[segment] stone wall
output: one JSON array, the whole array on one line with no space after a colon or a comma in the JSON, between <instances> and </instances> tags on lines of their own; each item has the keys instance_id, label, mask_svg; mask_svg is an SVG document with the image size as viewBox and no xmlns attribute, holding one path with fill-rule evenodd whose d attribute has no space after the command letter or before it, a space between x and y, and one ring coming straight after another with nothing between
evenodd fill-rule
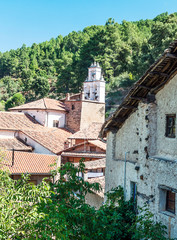
<instances>
[{"instance_id":1,"label":"stone wall","mask_svg":"<svg viewBox=\"0 0 177 240\"><path fill-rule=\"evenodd\" d=\"M137 201L139 206L142 206L147 203L151 212L155 215L154 220L162 221L163 224L167 227L169 237L177 237L177 215L165 210L165 206L166 198L164 194L168 189L176 194L175 206L177 210L177 160L177 137L173 138L169 138L165 136L166 126L166 114L177 114L177 108L176 104L177 100L177 96L176 92L177 86L177 77L174 77L163 89L156 94L156 100L154 103L146 104L140 103L137 111L133 113L125 122L121 129L117 132L109 132L107 138L106 171L105 175L106 179L106 191L110 190L112 187L116 187L119 185L124 186L124 181L125 153L128 152L126 155L127 160L126 169L126 196L129 200L131 193L131 183L133 182L137 184Z\"/></svg>"},{"instance_id":2,"label":"stone wall","mask_svg":"<svg viewBox=\"0 0 177 240\"><path fill-rule=\"evenodd\" d=\"M97 102L89 101L82 101L82 107L81 118L80 129L82 129L86 128L91 124L94 122L103 123L104 123L105 119L105 105L106 104Z\"/></svg>"},{"instance_id":3,"label":"stone wall","mask_svg":"<svg viewBox=\"0 0 177 240\"><path fill-rule=\"evenodd\" d=\"M66 127L71 130L75 132L79 131L80 129L81 113L82 103L81 101L69 100L67 101L66 99L65 104L69 111L66 115Z\"/></svg>"}]
</instances>

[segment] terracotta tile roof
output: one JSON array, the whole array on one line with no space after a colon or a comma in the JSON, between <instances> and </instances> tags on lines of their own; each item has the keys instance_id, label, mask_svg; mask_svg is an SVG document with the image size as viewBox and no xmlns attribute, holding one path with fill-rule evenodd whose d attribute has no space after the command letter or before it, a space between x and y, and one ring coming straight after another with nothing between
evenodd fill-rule
<instances>
[{"instance_id":1,"label":"terracotta tile roof","mask_svg":"<svg viewBox=\"0 0 177 240\"><path fill-rule=\"evenodd\" d=\"M90 127L81 130L77 132L70 137L70 139L93 139L91 140L96 139L98 139L98 136L102 126L102 123L99 123L95 122L90 125L88 126Z\"/></svg>"},{"instance_id":2,"label":"terracotta tile roof","mask_svg":"<svg viewBox=\"0 0 177 240\"><path fill-rule=\"evenodd\" d=\"M14 149L20 151L32 151L32 147L25 144L16 138L9 138L1 139L0 137L0 148L8 150L10 150Z\"/></svg>"},{"instance_id":3,"label":"terracotta tile roof","mask_svg":"<svg viewBox=\"0 0 177 240\"><path fill-rule=\"evenodd\" d=\"M98 191L94 193L96 193L96 194L103 198L104 198L105 186L105 176L100 177L94 178L93 178L86 180L90 183L99 183L101 185L102 189L99 193Z\"/></svg>"},{"instance_id":4,"label":"terracotta tile roof","mask_svg":"<svg viewBox=\"0 0 177 240\"><path fill-rule=\"evenodd\" d=\"M106 143L105 143L100 140L88 140L90 141L85 141L80 143L67 148L61 151L64 152L66 152L74 149L78 149L76 148L83 145L88 145L88 143L92 144L100 148L101 148L101 149L106 151ZM57 153L60 154L61 152Z\"/></svg>"},{"instance_id":5,"label":"terracotta tile roof","mask_svg":"<svg viewBox=\"0 0 177 240\"><path fill-rule=\"evenodd\" d=\"M70 132L64 129L58 128L48 128L41 125L33 118L30 115L22 113L4 112L0 112L0 130L14 130L23 132L25 134L52 152L56 154L58 152L64 149L64 144L65 140L72 134Z\"/></svg>"},{"instance_id":6,"label":"terracotta tile roof","mask_svg":"<svg viewBox=\"0 0 177 240\"><path fill-rule=\"evenodd\" d=\"M40 131L26 130L22 130L23 133L31 138L49 150L55 154L56 154L64 149L64 143L71 134L70 132L64 129L60 128L52 128L42 127L44 128Z\"/></svg>"},{"instance_id":7,"label":"terracotta tile roof","mask_svg":"<svg viewBox=\"0 0 177 240\"><path fill-rule=\"evenodd\" d=\"M90 161L86 161L84 162L85 168L86 169L92 169L105 168L106 166L106 158L102 158L102 159ZM74 163L74 166L77 167L79 166L79 163Z\"/></svg>"},{"instance_id":8,"label":"terracotta tile roof","mask_svg":"<svg viewBox=\"0 0 177 240\"><path fill-rule=\"evenodd\" d=\"M106 143L105 143L100 140L89 140L88 142L106 151Z\"/></svg>"},{"instance_id":9,"label":"terracotta tile roof","mask_svg":"<svg viewBox=\"0 0 177 240\"><path fill-rule=\"evenodd\" d=\"M5 112L0 112L0 129L12 130L29 129L37 129L39 130L43 128L44 127L40 124L33 118L28 114L21 113Z\"/></svg>"},{"instance_id":10,"label":"terracotta tile roof","mask_svg":"<svg viewBox=\"0 0 177 240\"><path fill-rule=\"evenodd\" d=\"M10 111L17 110L36 109L45 110L50 110L65 111L67 110L65 106L61 101L53 99L48 98L44 98L42 99L25 104L20 106L14 107L9 109Z\"/></svg>"},{"instance_id":11,"label":"terracotta tile roof","mask_svg":"<svg viewBox=\"0 0 177 240\"><path fill-rule=\"evenodd\" d=\"M34 153L20 152L14 152L14 164L12 167L12 151L1 151L0 154L4 158L3 162L0 163L0 168L6 169L7 167L11 173L14 174L28 173L33 174L50 174L50 171L56 167L53 166L52 168L50 165L55 163L57 159L57 156L51 155L38 154Z\"/></svg>"},{"instance_id":12,"label":"terracotta tile roof","mask_svg":"<svg viewBox=\"0 0 177 240\"><path fill-rule=\"evenodd\" d=\"M95 158L105 158L106 156L106 154L101 153L97 153L83 152L78 152L80 153L76 152L64 152L60 155L62 156L66 156L70 157L68 156L75 157L86 158L84 157L88 158L86 157Z\"/></svg>"}]
</instances>

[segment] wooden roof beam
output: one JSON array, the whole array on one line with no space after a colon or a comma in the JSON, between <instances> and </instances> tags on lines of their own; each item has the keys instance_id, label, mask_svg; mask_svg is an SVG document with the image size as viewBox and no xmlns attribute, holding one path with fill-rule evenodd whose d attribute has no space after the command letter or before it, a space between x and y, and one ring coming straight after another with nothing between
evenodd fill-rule
<instances>
[{"instance_id":1,"label":"wooden roof beam","mask_svg":"<svg viewBox=\"0 0 177 240\"><path fill-rule=\"evenodd\" d=\"M168 53L167 52L166 57L171 58L177 59L177 54Z\"/></svg>"},{"instance_id":2,"label":"wooden roof beam","mask_svg":"<svg viewBox=\"0 0 177 240\"><path fill-rule=\"evenodd\" d=\"M143 101L148 100L146 98L142 97L131 96L130 99L134 100Z\"/></svg>"},{"instance_id":3,"label":"wooden roof beam","mask_svg":"<svg viewBox=\"0 0 177 240\"><path fill-rule=\"evenodd\" d=\"M140 88L145 88L143 89L151 90L152 88L153 87L149 87L144 85L139 85Z\"/></svg>"},{"instance_id":4,"label":"wooden roof beam","mask_svg":"<svg viewBox=\"0 0 177 240\"><path fill-rule=\"evenodd\" d=\"M129 105L123 105L122 108L127 109L137 109L137 106Z\"/></svg>"},{"instance_id":5,"label":"wooden roof beam","mask_svg":"<svg viewBox=\"0 0 177 240\"><path fill-rule=\"evenodd\" d=\"M148 74L153 75L157 75L165 77L168 77L169 75L165 73L156 71L152 71Z\"/></svg>"}]
</instances>

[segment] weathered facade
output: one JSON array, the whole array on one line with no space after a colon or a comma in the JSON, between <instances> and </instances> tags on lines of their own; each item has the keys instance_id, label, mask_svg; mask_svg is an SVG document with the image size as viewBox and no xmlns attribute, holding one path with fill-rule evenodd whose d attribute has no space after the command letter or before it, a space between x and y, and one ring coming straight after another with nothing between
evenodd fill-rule
<instances>
[{"instance_id":1,"label":"weathered facade","mask_svg":"<svg viewBox=\"0 0 177 240\"><path fill-rule=\"evenodd\" d=\"M138 205L142 206L146 202L150 210L154 215L154 219L162 222L167 227L169 237L177 237L177 173L177 147L176 121L177 109L176 105L177 101L177 56L176 52L177 46L177 42L174 42L164 53L160 59L148 69L144 76L134 85L120 106L113 115L104 125L102 129L102 135L107 134L106 180L106 191L121 184L124 188L127 200L136 193Z\"/></svg>"}]
</instances>

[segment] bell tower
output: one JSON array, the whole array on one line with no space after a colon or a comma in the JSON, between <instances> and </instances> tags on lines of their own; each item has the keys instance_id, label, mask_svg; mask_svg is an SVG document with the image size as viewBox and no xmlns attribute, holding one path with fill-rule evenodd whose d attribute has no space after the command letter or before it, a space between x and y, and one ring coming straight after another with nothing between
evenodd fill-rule
<instances>
[{"instance_id":1,"label":"bell tower","mask_svg":"<svg viewBox=\"0 0 177 240\"><path fill-rule=\"evenodd\" d=\"M84 83L84 99L86 100L97 101L103 103L105 103L105 82L101 71L101 67L100 67L99 63L94 62L88 69L88 76Z\"/></svg>"}]
</instances>

